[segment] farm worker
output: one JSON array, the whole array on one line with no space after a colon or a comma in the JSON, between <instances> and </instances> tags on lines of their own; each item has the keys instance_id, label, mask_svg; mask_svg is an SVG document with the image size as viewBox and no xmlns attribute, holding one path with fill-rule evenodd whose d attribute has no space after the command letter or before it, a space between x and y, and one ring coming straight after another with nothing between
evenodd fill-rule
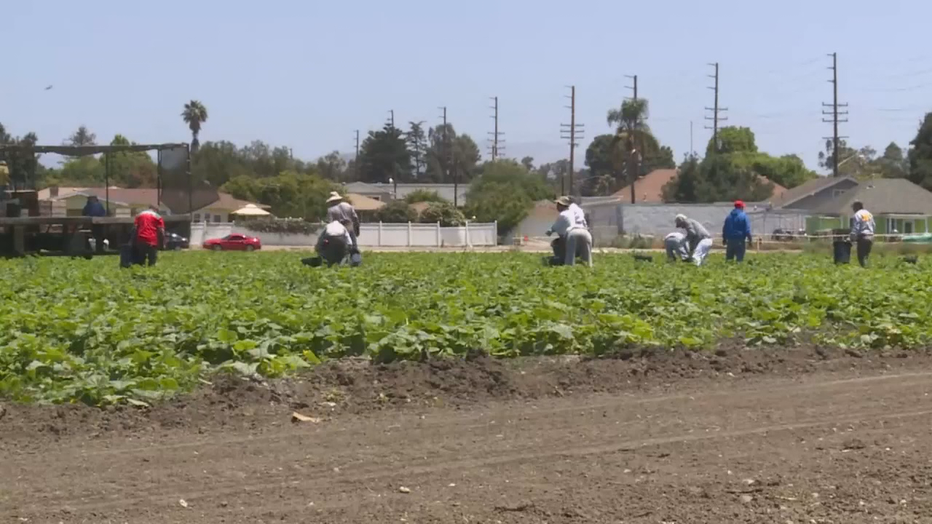
<instances>
[{"instance_id":1,"label":"farm worker","mask_svg":"<svg viewBox=\"0 0 932 524\"><path fill-rule=\"evenodd\" d=\"M315 249L318 255L326 262L329 267L335 264L341 264L344 259L349 252L352 244L352 239L349 231L339 220L334 220L327 224L318 239Z\"/></svg>"},{"instance_id":2,"label":"farm worker","mask_svg":"<svg viewBox=\"0 0 932 524\"><path fill-rule=\"evenodd\" d=\"M328 206L327 217L327 222L339 221L349 232L351 240L350 244L352 253L358 253L357 235L359 234L360 224L359 218L353 206L347 202L345 202L343 197L336 192L331 192L329 197L326 202Z\"/></svg>"},{"instance_id":3,"label":"farm worker","mask_svg":"<svg viewBox=\"0 0 932 524\"><path fill-rule=\"evenodd\" d=\"M560 256L562 251L564 265L574 265L576 256L580 256L589 267L593 265L591 256L592 236L586 228L585 218L581 214L577 214L570 209L571 203L568 197L562 196L555 201L559 215L555 223L546 233L549 236L556 232L559 238L552 244L554 251L554 263L558 265Z\"/></svg>"},{"instance_id":4,"label":"farm worker","mask_svg":"<svg viewBox=\"0 0 932 524\"><path fill-rule=\"evenodd\" d=\"M569 209L572 213L574 218L574 224L579 225L586 229L589 229L588 221L585 213L583 209L570 199L568 197L566 201L569 201Z\"/></svg>"},{"instance_id":5,"label":"farm worker","mask_svg":"<svg viewBox=\"0 0 932 524\"><path fill-rule=\"evenodd\" d=\"M852 205L853 212L855 212L850 236L851 242L856 243L857 255L859 263L862 267L867 267L868 259L872 249L875 226L873 215L865 209L863 203L859 201L855 201Z\"/></svg>"},{"instance_id":6,"label":"farm worker","mask_svg":"<svg viewBox=\"0 0 932 524\"><path fill-rule=\"evenodd\" d=\"M683 261L687 261L689 256L686 244L686 236L682 233L676 231L668 234L664 239L664 244L669 262L670 261L674 261L678 258Z\"/></svg>"},{"instance_id":7,"label":"farm worker","mask_svg":"<svg viewBox=\"0 0 932 524\"><path fill-rule=\"evenodd\" d=\"M726 261L737 260L738 263L743 262L746 250L746 242L750 243L752 239L750 221L745 212L745 204L740 199L734 202L734 208L725 220L723 228L723 236L726 246Z\"/></svg>"},{"instance_id":8,"label":"farm worker","mask_svg":"<svg viewBox=\"0 0 932 524\"><path fill-rule=\"evenodd\" d=\"M689 255L697 266L701 266L707 256L712 246L712 241L711 236L701 223L682 214L678 214L675 218L675 223L676 227L686 230L686 237Z\"/></svg>"},{"instance_id":9,"label":"farm worker","mask_svg":"<svg viewBox=\"0 0 932 524\"><path fill-rule=\"evenodd\" d=\"M96 195L92 195L87 198L87 202L82 211L82 215L88 217L107 217L107 212ZM94 244L93 249L99 253L103 253L104 243L104 225L93 224L91 228Z\"/></svg>"},{"instance_id":10,"label":"farm worker","mask_svg":"<svg viewBox=\"0 0 932 524\"><path fill-rule=\"evenodd\" d=\"M92 217L105 217L107 214L105 207L102 205L97 196L92 195L87 198L86 204L83 209L82 214L83 216Z\"/></svg>"},{"instance_id":11,"label":"farm worker","mask_svg":"<svg viewBox=\"0 0 932 524\"><path fill-rule=\"evenodd\" d=\"M135 216L133 239L134 264L145 265L147 261L149 266L155 266L159 247L163 245L165 234L165 222L158 213L158 208L154 205Z\"/></svg>"}]
</instances>

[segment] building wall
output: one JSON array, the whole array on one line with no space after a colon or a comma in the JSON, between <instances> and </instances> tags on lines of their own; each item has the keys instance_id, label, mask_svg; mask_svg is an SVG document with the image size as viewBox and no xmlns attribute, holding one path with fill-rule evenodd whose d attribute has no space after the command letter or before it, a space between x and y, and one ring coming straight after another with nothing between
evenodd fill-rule
<instances>
[{"instance_id":1,"label":"building wall","mask_svg":"<svg viewBox=\"0 0 932 524\"><path fill-rule=\"evenodd\" d=\"M497 245L497 225L493 223L471 223L463 227L441 227L436 224L391 224L367 223L361 225L358 241L361 247L445 247L490 246ZM191 228L190 243L195 247L202 245L204 240L223 237L234 232L245 234L259 238L263 245L274 246L293 246L313 248L317 243L318 234L307 235L255 232L232 223L193 223Z\"/></svg>"},{"instance_id":2,"label":"building wall","mask_svg":"<svg viewBox=\"0 0 932 524\"><path fill-rule=\"evenodd\" d=\"M230 217L229 210L215 209L207 207L196 211L191 215L194 222L224 223L229 222Z\"/></svg>"},{"instance_id":3,"label":"building wall","mask_svg":"<svg viewBox=\"0 0 932 524\"><path fill-rule=\"evenodd\" d=\"M815 209L845 192L857 187L857 182L852 180L842 180L831 187L822 189L822 190L808 197L802 199L784 208L787 209L810 210Z\"/></svg>"}]
</instances>

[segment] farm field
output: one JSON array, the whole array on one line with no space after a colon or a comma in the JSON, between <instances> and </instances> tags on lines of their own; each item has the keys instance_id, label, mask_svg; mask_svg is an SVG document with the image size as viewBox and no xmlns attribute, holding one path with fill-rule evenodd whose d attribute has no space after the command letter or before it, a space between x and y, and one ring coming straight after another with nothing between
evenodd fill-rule
<instances>
[{"instance_id":1,"label":"farm field","mask_svg":"<svg viewBox=\"0 0 932 524\"><path fill-rule=\"evenodd\" d=\"M638 263L628 255L599 256L596 268L541 268L540 257L526 254L378 254L357 269L304 269L297 253L168 253L155 269L120 271L112 259L1 261L0 338L3 392L0 399L0 515L12 522L128 522L141 523L371 522L632 523L742 522L811 523L923 522L932 512L932 439L932 357L927 350L929 267L886 258L867 271L808 256L766 255L743 267L728 267L716 256L707 267ZM425 354L465 356L459 359L424 358ZM352 356L387 361L378 366Z\"/></svg>"},{"instance_id":2,"label":"farm field","mask_svg":"<svg viewBox=\"0 0 932 524\"><path fill-rule=\"evenodd\" d=\"M753 258L745 266L731 267L718 255L704 268L666 263L658 253L653 263L638 262L626 254L599 256L596 268L543 268L540 256L528 254L369 254L362 268L314 269L301 266L299 253L166 253L157 267L120 271L114 258L78 260L38 258L0 261L0 396L22 401L63 402L78 401L90 404L149 403L193 388L220 370L246 376L281 377L327 360L361 356L384 362L466 354L479 349L497 357L576 354L601 355L642 347L712 349L722 340L739 340L750 346L808 343L851 348L913 348L926 346L932 334L931 314L932 266L927 260L911 266L894 256L877 258L872 269L833 266L829 257L772 254Z\"/></svg>"}]
</instances>

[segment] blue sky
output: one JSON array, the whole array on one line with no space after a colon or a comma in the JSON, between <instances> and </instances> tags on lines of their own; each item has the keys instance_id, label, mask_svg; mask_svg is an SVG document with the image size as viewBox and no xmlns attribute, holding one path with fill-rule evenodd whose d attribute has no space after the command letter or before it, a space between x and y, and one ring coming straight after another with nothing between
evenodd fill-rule
<instances>
[{"instance_id":1,"label":"blue sky","mask_svg":"<svg viewBox=\"0 0 932 524\"><path fill-rule=\"evenodd\" d=\"M690 121L697 151L709 140L703 107L712 105L709 61L721 64L721 105L729 108L727 124L751 126L761 149L774 154L799 153L811 168L831 126L821 122L821 103L831 101L827 53L838 51L840 98L850 104L850 122L841 128L852 146L871 145L881 151L892 139L905 146L925 111L932 110L932 50L924 43L932 2L847 0L761 2L730 0L641 2L524 0L420 1L218 0L141 2L44 0L6 3L3 8L4 72L0 87L0 120L14 135L36 130L42 143L60 143L82 123L104 140L119 132L138 142L188 141L189 135L178 113L192 97L205 103L211 115L202 132L202 140L225 140L243 144L255 139L293 148L295 155L309 160L333 150L352 151L355 131L379 128L393 108L398 124L412 120L438 123L442 104L458 131L471 134L486 155L486 137L492 126L489 96L500 98L500 127L506 134L508 157L529 154L550 162L568 154L559 136L559 123L569 121L565 85L577 85L577 122L586 123L586 140L577 153L581 159L589 138L609 131L604 114L628 95L626 75L638 74L640 96L651 100L651 127L662 142L673 147L677 160L690 149Z\"/></svg>"}]
</instances>

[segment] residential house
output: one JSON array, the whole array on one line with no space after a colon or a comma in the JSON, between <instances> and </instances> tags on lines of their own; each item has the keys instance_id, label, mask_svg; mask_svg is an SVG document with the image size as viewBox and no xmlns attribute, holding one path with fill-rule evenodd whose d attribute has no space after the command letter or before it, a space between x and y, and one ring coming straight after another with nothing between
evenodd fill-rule
<instances>
[{"instance_id":1,"label":"residential house","mask_svg":"<svg viewBox=\"0 0 932 524\"><path fill-rule=\"evenodd\" d=\"M352 193L346 193L346 197L348 201L354 208L362 221L371 221L376 211L386 205L385 202L368 197L360 194Z\"/></svg>"},{"instance_id":2,"label":"residential house","mask_svg":"<svg viewBox=\"0 0 932 524\"><path fill-rule=\"evenodd\" d=\"M53 216L81 216L88 197L95 196L117 216L132 216L152 205L158 204L161 213L172 214L171 209L158 199L157 190L152 188L79 188L75 187L65 188L50 187L39 191L39 202L47 202ZM225 193L218 193L218 199L205 207L195 210L192 216L193 222L229 222L232 213L252 202L236 199ZM259 205L265 209L269 206Z\"/></svg>"},{"instance_id":3,"label":"residential house","mask_svg":"<svg viewBox=\"0 0 932 524\"><path fill-rule=\"evenodd\" d=\"M773 207L783 209L814 210L858 186L858 181L851 177L838 177L824 176L806 182L798 186L787 190L779 196L775 196L770 202Z\"/></svg>"},{"instance_id":4,"label":"residential house","mask_svg":"<svg viewBox=\"0 0 932 524\"><path fill-rule=\"evenodd\" d=\"M345 185L344 191L361 195L385 202L397 199L405 199L409 194L419 191L430 191L435 192L443 199L453 202L455 194L457 204L461 206L465 204L469 183L460 184L432 183L396 183L398 184L353 182Z\"/></svg>"},{"instance_id":5,"label":"residential house","mask_svg":"<svg viewBox=\"0 0 932 524\"><path fill-rule=\"evenodd\" d=\"M908 180L907 179L875 179L864 181L849 190L840 193L834 198L823 203L811 211L813 215L807 221L807 230L812 232L830 229L845 229L849 227L853 216L852 205L855 201L860 201L874 215L876 235L924 233L932 231L932 193Z\"/></svg>"},{"instance_id":6,"label":"residential house","mask_svg":"<svg viewBox=\"0 0 932 524\"><path fill-rule=\"evenodd\" d=\"M636 203L663 203L663 188L677 176L677 169L668 169L656 169L637 180L634 185ZM623 202L631 203L631 187L629 184L613 194L612 196L616 197ZM772 183L774 187L771 198L778 198L789 190L780 185L772 182L765 177L759 176L760 182Z\"/></svg>"}]
</instances>

